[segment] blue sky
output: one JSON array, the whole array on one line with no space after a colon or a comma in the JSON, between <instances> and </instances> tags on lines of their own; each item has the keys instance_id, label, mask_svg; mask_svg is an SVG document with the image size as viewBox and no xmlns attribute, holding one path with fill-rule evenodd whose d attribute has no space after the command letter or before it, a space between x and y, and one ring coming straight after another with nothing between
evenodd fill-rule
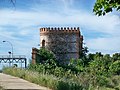
<instances>
[{"instance_id":1,"label":"blue sky","mask_svg":"<svg viewBox=\"0 0 120 90\"><path fill-rule=\"evenodd\" d=\"M96 0L16 0L15 8L8 0L1 0L0 3L0 55L4 55L9 53L7 52L11 50L11 46L7 43L3 43L2 41L5 40L9 41L13 44L14 50L14 54L19 55L25 55L29 58L31 58L31 51L32 47L40 48L36 45L38 45L40 40L39 32L39 28L44 27L80 27L81 32L84 37L84 41L85 45L89 48L89 52L93 53L98 52L107 53L111 54L116 52L120 52L120 13L110 13L103 17L103 16L99 17L94 15L92 11L95 1Z\"/></svg>"}]
</instances>

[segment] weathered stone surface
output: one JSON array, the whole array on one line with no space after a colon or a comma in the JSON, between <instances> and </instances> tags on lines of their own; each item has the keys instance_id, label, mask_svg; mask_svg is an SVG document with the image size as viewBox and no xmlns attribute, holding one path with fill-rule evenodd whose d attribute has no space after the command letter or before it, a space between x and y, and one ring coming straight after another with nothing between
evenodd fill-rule
<instances>
[{"instance_id":1,"label":"weathered stone surface","mask_svg":"<svg viewBox=\"0 0 120 90\"><path fill-rule=\"evenodd\" d=\"M72 28L68 27L56 28L56 27L54 28L40 28L40 47L44 47L50 50L55 54L58 59L59 61L59 59L61 60L65 60L69 59L68 60L72 58L77 59L79 58L79 54L82 49L83 40L83 36L81 35L79 27L75 28L77 27Z\"/></svg>"}]
</instances>

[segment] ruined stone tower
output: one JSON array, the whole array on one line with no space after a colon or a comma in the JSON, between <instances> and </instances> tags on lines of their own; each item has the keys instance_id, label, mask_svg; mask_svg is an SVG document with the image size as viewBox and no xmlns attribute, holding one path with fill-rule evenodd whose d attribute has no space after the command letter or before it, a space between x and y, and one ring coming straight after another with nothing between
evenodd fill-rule
<instances>
[{"instance_id":1,"label":"ruined stone tower","mask_svg":"<svg viewBox=\"0 0 120 90\"><path fill-rule=\"evenodd\" d=\"M63 27L59 28L54 27L56 28L40 28L40 47L42 47L47 48L47 49L52 51L55 55L58 61L59 60L68 60L72 58L77 59L79 58L79 53L81 52L82 48L83 40L83 36L81 35L79 27L75 28L77 27L72 28L66 27L68 28Z\"/></svg>"}]
</instances>

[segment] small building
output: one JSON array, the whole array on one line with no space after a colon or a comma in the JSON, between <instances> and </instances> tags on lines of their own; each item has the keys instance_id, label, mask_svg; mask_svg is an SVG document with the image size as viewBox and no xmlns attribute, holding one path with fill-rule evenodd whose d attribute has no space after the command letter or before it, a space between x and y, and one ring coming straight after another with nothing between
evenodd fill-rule
<instances>
[{"instance_id":1,"label":"small building","mask_svg":"<svg viewBox=\"0 0 120 90\"><path fill-rule=\"evenodd\" d=\"M75 28L77 27L72 28L66 27L68 28L64 27L58 28L54 27L56 28L40 28L40 47L45 48L51 51L55 54L57 60L59 61L70 60L72 58L77 59L81 56L79 56L81 51L82 51L83 45L82 47L83 41L83 36L81 34L79 27ZM33 50L33 54L35 51L36 50ZM33 56L35 57L34 54Z\"/></svg>"}]
</instances>

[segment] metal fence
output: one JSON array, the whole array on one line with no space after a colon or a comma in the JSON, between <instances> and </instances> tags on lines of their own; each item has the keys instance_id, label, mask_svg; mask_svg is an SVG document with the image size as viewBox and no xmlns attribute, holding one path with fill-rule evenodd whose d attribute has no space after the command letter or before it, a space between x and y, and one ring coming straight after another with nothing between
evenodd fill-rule
<instances>
[{"instance_id":1,"label":"metal fence","mask_svg":"<svg viewBox=\"0 0 120 90\"><path fill-rule=\"evenodd\" d=\"M12 55L14 56L8 55L0 55L0 58L26 58L26 56L24 55Z\"/></svg>"},{"instance_id":2,"label":"metal fence","mask_svg":"<svg viewBox=\"0 0 120 90\"><path fill-rule=\"evenodd\" d=\"M24 62L24 66L26 69L27 61L26 56L24 55L13 55L15 56L7 55L0 55L0 63L1 65L5 63L8 63L10 67L12 63L12 65L17 63L19 63L17 64L21 63L21 67Z\"/></svg>"}]
</instances>

